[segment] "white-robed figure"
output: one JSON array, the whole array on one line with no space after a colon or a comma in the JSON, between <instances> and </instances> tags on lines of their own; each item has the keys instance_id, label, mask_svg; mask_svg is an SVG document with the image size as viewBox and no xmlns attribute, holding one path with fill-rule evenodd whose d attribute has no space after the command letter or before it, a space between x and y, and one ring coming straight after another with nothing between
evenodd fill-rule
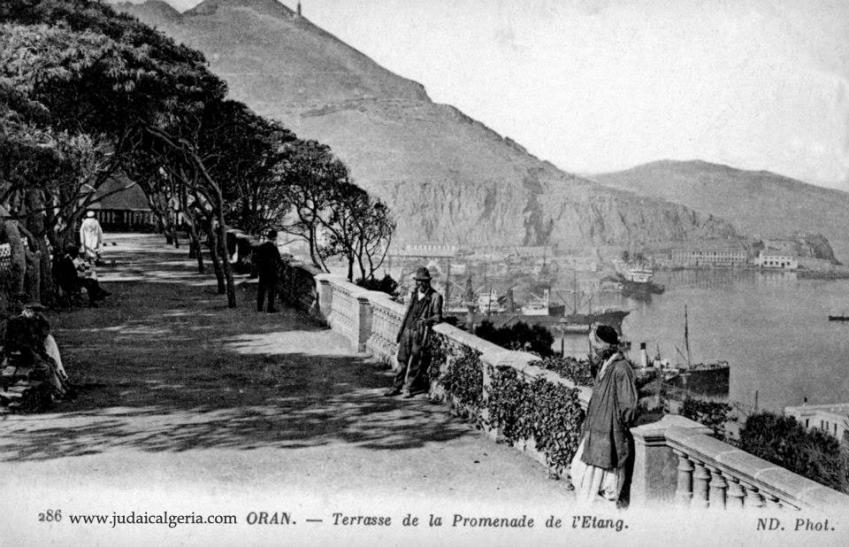
<instances>
[{"instance_id":1,"label":"white-robed figure","mask_svg":"<svg viewBox=\"0 0 849 547\"><path fill-rule=\"evenodd\" d=\"M95 216L93 211L88 211L85 219L83 221L80 228L80 239L83 252L83 257L88 260L98 260L102 249L103 237L103 232L101 227Z\"/></svg>"}]
</instances>

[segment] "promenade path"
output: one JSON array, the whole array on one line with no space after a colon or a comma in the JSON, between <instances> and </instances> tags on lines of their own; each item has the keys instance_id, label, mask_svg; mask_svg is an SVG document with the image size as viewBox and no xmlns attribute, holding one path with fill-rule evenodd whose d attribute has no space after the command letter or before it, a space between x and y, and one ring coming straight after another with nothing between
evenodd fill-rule
<instances>
[{"instance_id":1,"label":"promenade path","mask_svg":"<svg viewBox=\"0 0 849 547\"><path fill-rule=\"evenodd\" d=\"M317 538L340 538L344 530L333 524L333 513L390 515L398 523L410 511L426 519L429 512L450 518L453 513L545 516L566 511L573 499L564 482L549 479L544 468L513 449L496 443L424 396L409 400L382 397L392 373L365 355L356 355L343 338L297 311L285 308L277 315L254 312L255 284L243 277L237 279L239 308L227 309L225 297L215 294L214 276L198 274L184 247L175 250L153 235L111 235L104 257L116 264L101 271L103 285L114 294L99 308L48 313L71 380L80 387L78 396L41 415L5 414L0 422L0 475L3 479L0 514L24 519L20 529L1 518L0 532L23 529L48 543L69 532L68 513L182 512L235 514L243 524L249 511L289 511L302 534L312 524ZM236 539L231 528L196 527L190 532L214 545ZM108 542L96 526L79 526L73 533L83 541ZM63 523L37 524L37 513L49 509L63 509ZM285 536L253 526L248 544ZM169 535L169 528L148 526L143 533ZM306 523L305 518L322 519L323 523Z\"/></svg>"}]
</instances>

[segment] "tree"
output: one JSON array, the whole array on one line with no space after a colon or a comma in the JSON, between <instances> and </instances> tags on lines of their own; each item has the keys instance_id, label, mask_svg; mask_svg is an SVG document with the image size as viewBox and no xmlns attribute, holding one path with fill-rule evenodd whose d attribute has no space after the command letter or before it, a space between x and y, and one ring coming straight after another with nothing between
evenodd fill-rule
<instances>
[{"instance_id":1,"label":"tree","mask_svg":"<svg viewBox=\"0 0 849 547\"><path fill-rule=\"evenodd\" d=\"M354 263L359 267L360 279L372 279L377 269L382 265L396 225L388 208L385 204L369 195L363 190L352 184L343 184L334 187L332 213L326 228L331 235L330 242L330 251L345 256L348 262L348 281L352 280Z\"/></svg>"},{"instance_id":2,"label":"tree","mask_svg":"<svg viewBox=\"0 0 849 547\"><path fill-rule=\"evenodd\" d=\"M14 88L41 105L50 113L50 124L53 129L76 134L102 135L108 139L111 161L97 172L97 183L102 183L115 173L134 143L147 141L140 134L154 138L167 147L199 184L193 190L201 193L213 207L222 241L227 230L224 221L224 200L220 185L212 178L198 154L197 128L209 104L223 100L226 88L223 82L209 72L201 53L175 43L161 34L129 17L116 15L109 7L82 0L50 1L33 3L16 0L0 14L0 20L13 20L24 25L4 25L1 44L4 55L0 76L7 76ZM235 292L228 262L223 260L229 306L235 307ZM50 27L33 23L51 23Z\"/></svg>"},{"instance_id":3,"label":"tree","mask_svg":"<svg viewBox=\"0 0 849 547\"><path fill-rule=\"evenodd\" d=\"M490 321L483 321L475 330L475 335L508 349L520 351L530 351L545 357L552 355L553 336L546 328L540 325L529 325L523 322L518 322L510 326L496 328Z\"/></svg>"},{"instance_id":4,"label":"tree","mask_svg":"<svg viewBox=\"0 0 849 547\"><path fill-rule=\"evenodd\" d=\"M348 172L344 164L333 156L329 147L314 141L298 141L289 146L289 160L277 168L288 201L291 205L291 212L283 219L281 230L304 240L307 244L311 260L315 266L327 271L326 258L334 254L328 249L330 234L325 233L327 226L334 217L333 206L340 196L337 186L348 184Z\"/></svg>"},{"instance_id":5,"label":"tree","mask_svg":"<svg viewBox=\"0 0 849 547\"><path fill-rule=\"evenodd\" d=\"M849 459L837 439L820 430L808 430L791 417L781 416L766 412L748 416L744 427L740 430L740 443L743 450L810 479L845 493L849 493Z\"/></svg>"}]
</instances>

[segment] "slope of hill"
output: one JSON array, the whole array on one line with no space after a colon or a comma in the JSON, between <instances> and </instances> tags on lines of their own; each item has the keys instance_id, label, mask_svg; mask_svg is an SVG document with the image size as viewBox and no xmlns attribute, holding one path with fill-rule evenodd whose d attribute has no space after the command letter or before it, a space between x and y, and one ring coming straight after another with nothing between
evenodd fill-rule
<instances>
[{"instance_id":1,"label":"slope of hill","mask_svg":"<svg viewBox=\"0 0 849 547\"><path fill-rule=\"evenodd\" d=\"M767 238L787 237L796 232L820 233L828 239L838 259L845 262L849 255L849 193L812 185L766 171L747 171L700 161L660 161L643 165L624 171L594 176L594 180L611 187L663 199L686 206L704 214L711 214L730 220L740 232Z\"/></svg>"},{"instance_id":2,"label":"slope of hill","mask_svg":"<svg viewBox=\"0 0 849 547\"><path fill-rule=\"evenodd\" d=\"M350 169L356 183L387 201L399 220L396 242L457 244L461 245L548 244L575 250L597 245L656 245L693 238L734 238L736 233L728 223L708 215L697 214L686 207L609 188L563 172L527 153L523 148L449 106L431 103L422 85L389 72L358 51L273 0L208 0L177 17L163 18L160 9L154 22L149 8L124 4L120 8L152 23L176 39L205 52L213 70L228 82L232 95L261 114L281 120L303 138L313 138L329 144Z\"/></svg>"}]
</instances>

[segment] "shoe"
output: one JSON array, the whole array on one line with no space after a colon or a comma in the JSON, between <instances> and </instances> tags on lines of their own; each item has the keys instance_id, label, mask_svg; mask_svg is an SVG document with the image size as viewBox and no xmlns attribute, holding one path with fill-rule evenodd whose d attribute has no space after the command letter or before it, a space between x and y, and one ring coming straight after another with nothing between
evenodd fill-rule
<instances>
[{"instance_id":1,"label":"shoe","mask_svg":"<svg viewBox=\"0 0 849 547\"><path fill-rule=\"evenodd\" d=\"M396 396L402 393L402 390L398 388L391 388L391 389L387 391L382 394L386 397Z\"/></svg>"},{"instance_id":2,"label":"shoe","mask_svg":"<svg viewBox=\"0 0 849 547\"><path fill-rule=\"evenodd\" d=\"M407 399L413 398L416 395L410 391L405 390L403 393L402 398Z\"/></svg>"}]
</instances>

